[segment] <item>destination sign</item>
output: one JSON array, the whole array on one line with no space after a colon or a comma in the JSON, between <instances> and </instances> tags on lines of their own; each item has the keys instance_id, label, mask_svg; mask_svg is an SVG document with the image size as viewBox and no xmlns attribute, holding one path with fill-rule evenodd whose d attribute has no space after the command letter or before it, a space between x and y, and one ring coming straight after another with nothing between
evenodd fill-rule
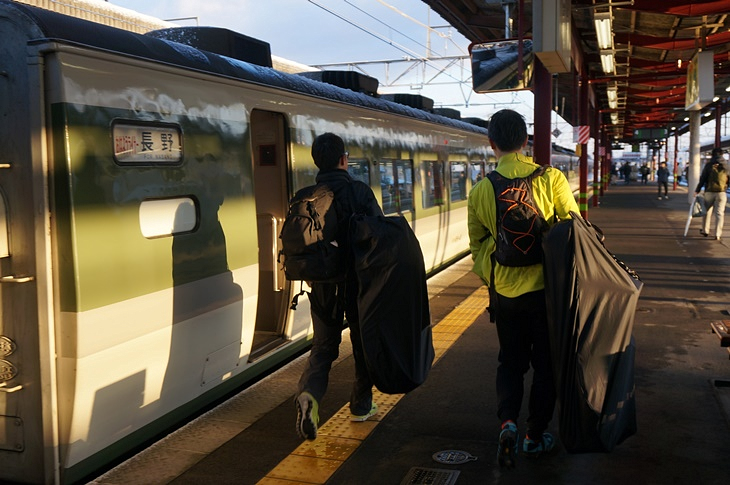
<instances>
[{"instance_id":1,"label":"destination sign","mask_svg":"<svg viewBox=\"0 0 730 485\"><path fill-rule=\"evenodd\" d=\"M182 161L182 140L181 131L178 127L171 125L157 125L114 123L113 128L114 157L118 163L176 163Z\"/></svg>"}]
</instances>

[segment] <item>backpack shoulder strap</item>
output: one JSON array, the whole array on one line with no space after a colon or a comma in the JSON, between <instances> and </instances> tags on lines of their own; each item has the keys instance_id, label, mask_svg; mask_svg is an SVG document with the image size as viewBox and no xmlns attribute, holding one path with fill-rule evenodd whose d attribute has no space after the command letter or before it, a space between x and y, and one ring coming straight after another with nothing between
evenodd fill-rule
<instances>
[{"instance_id":1,"label":"backpack shoulder strap","mask_svg":"<svg viewBox=\"0 0 730 485\"><path fill-rule=\"evenodd\" d=\"M544 166L540 166L534 170L532 174L528 177L531 180L537 177L544 175L551 166L549 165L542 165Z\"/></svg>"}]
</instances>

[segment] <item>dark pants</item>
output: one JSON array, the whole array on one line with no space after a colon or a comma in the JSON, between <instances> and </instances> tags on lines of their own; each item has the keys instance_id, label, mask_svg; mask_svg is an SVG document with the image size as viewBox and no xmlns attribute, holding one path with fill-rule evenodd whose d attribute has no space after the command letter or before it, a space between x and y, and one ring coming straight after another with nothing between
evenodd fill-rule
<instances>
[{"instance_id":1,"label":"dark pants","mask_svg":"<svg viewBox=\"0 0 730 485\"><path fill-rule=\"evenodd\" d=\"M342 335L344 317L346 316L350 332L353 356L355 361L355 376L350 401L350 409L353 414L362 415L370 411L372 400L372 383L367 370L361 339L357 306L357 283L353 280L345 284L313 283L311 292L309 296L314 333L311 351L298 386L298 392L308 391L319 403L327 390L329 373L333 362L338 356Z\"/></svg>"},{"instance_id":2,"label":"dark pants","mask_svg":"<svg viewBox=\"0 0 730 485\"><path fill-rule=\"evenodd\" d=\"M528 406L527 432L532 439L539 439L551 420L555 408L556 394L554 386L547 321L547 314L544 290L525 294L515 298L509 298L498 295L498 307L496 313L496 324L500 346L497 377L498 416L501 421L512 420L516 422L521 408L524 391L524 376L532 364L533 376Z\"/></svg>"},{"instance_id":3,"label":"dark pants","mask_svg":"<svg viewBox=\"0 0 730 485\"><path fill-rule=\"evenodd\" d=\"M662 194L662 187L664 190L664 195L667 196L668 194L668 182L664 181L659 181L658 184L658 195L661 196Z\"/></svg>"}]
</instances>

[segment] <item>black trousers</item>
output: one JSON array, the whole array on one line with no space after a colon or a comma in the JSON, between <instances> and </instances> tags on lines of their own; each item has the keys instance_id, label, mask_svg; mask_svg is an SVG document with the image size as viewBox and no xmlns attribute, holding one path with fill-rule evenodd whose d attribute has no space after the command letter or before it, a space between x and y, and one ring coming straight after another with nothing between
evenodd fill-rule
<instances>
[{"instance_id":1,"label":"black trousers","mask_svg":"<svg viewBox=\"0 0 730 485\"><path fill-rule=\"evenodd\" d=\"M524 376L532 366L533 373L528 406L527 431L532 439L539 440L551 420L555 408L556 396L553 376L547 320L547 314L544 289L512 298L497 295L498 301L495 320L500 346L496 383L498 402L498 416L501 422L512 420L517 423L522 403L524 391Z\"/></svg>"},{"instance_id":2,"label":"black trousers","mask_svg":"<svg viewBox=\"0 0 730 485\"><path fill-rule=\"evenodd\" d=\"M342 284L313 283L311 292L309 296L314 333L311 351L298 385L298 392L308 391L319 403L324 396L328 386L328 379L332 364L337 359L342 338L343 324L345 315L350 329L350 337L355 365L355 374L350 401L350 411L356 415L363 415L370 411L372 403L372 389L373 385L368 372L362 344L357 306L357 281L353 280Z\"/></svg>"}]
</instances>

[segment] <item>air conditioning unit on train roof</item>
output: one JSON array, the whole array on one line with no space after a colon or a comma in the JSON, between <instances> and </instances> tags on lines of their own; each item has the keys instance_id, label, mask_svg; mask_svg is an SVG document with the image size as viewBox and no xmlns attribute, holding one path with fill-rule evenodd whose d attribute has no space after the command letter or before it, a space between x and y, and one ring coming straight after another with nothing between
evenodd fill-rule
<instances>
[{"instance_id":1,"label":"air conditioning unit on train roof","mask_svg":"<svg viewBox=\"0 0 730 485\"><path fill-rule=\"evenodd\" d=\"M397 93L393 94L382 94L379 98L426 111L432 113L433 109L434 101L430 98L424 96L405 93Z\"/></svg>"},{"instance_id":2,"label":"air conditioning unit on train roof","mask_svg":"<svg viewBox=\"0 0 730 485\"><path fill-rule=\"evenodd\" d=\"M223 28L211 27L187 26L156 30L146 33L147 36L188 45L195 48L265 67L272 67L272 61L269 43Z\"/></svg>"},{"instance_id":3,"label":"air conditioning unit on train roof","mask_svg":"<svg viewBox=\"0 0 730 485\"><path fill-rule=\"evenodd\" d=\"M324 70L326 71L315 71L296 73L299 75L307 78L336 86L372 96L376 96L379 85L379 81L375 78L353 71Z\"/></svg>"},{"instance_id":4,"label":"air conditioning unit on train roof","mask_svg":"<svg viewBox=\"0 0 730 485\"><path fill-rule=\"evenodd\" d=\"M432 113L439 115L452 119L461 120L461 112L455 109L450 108L446 108L440 107L442 108L434 108Z\"/></svg>"},{"instance_id":5,"label":"air conditioning unit on train roof","mask_svg":"<svg viewBox=\"0 0 730 485\"><path fill-rule=\"evenodd\" d=\"M470 124L484 128L488 128L488 121L484 119L476 117L466 117L468 118L463 118L462 121L463 121Z\"/></svg>"}]
</instances>

